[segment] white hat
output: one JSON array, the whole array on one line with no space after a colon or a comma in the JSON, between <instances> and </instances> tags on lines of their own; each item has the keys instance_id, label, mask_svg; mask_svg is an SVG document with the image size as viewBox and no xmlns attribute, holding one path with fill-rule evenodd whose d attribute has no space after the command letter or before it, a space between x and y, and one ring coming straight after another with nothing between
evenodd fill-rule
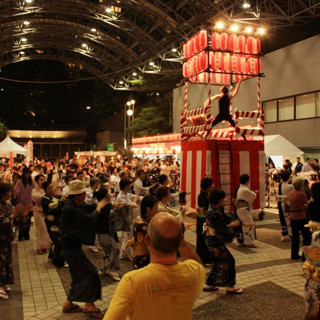
<instances>
[{"instance_id":1,"label":"white hat","mask_svg":"<svg viewBox=\"0 0 320 320\"><path fill-rule=\"evenodd\" d=\"M84 181L78 180L74 180L69 183L69 188L68 195L77 195L82 193L88 190L85 185Z\"/></svg>"}]
</instances>

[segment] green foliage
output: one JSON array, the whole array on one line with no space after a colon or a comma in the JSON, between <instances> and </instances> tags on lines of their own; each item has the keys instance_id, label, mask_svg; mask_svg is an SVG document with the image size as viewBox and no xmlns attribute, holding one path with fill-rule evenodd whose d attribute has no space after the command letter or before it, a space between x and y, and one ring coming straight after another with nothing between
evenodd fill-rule
<instances>
[{"instance_id":1,"label":"green foliage","mask_svg":"<svg viewBox=\"0 0 320 320\"><path fill-rule=\"evenodd\" d=\"M4 123L0 121L0 141L1 141L6 137L7 133L7 128Z\"/></svg>"},{"instance_id":2,"label":"green foliage","mask_svg":"<svg viewBox=\"0 0 320 320\"><path fill-rule=\"evenodd\" d=\"M167 133L172 131L169 118L170 117L171 101L171 97L154 102L153 106L144 107L139 114L139 116L132 121L132 124L128 130L132 132L134 137L138 137L148 135L154 135L160 133Z\"/></svg>"}]
</instances>

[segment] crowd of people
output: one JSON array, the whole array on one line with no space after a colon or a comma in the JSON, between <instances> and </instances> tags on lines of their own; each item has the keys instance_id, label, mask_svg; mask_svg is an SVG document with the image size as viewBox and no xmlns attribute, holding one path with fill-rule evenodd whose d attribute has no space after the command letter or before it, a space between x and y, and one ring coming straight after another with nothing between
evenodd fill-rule
<instances>
[{"instance_id":1,"label":"crowd of people","mask_svg":"<svg viewBox=\"0 0 320 320\"><path fill-rule=\"evenodd\" d=\"M131 319L174 319L190 318L193 304L200 291L214 291L226 286L226 294L240 294L244 291L236 285L236 262L227 246L236 236L239 247L256 247L255 223L252 217L252 206L259 190L250 191L250 177L246 174L241 174L234 201L234 216L224 212L226 193L214 187L212 178L207 177L201 180L201 191L198 197L196 229L196 251L192 250L184 240L185 229L191 226L185 221L188 209L184 204L184 193L179 198L179 163L171 159L162 160L158 158L151 160L134 158L103 160L98 157L79 163L78 159L50 161L40 160L16 162L12 168L6 160L0 166L0 299L9 299L10 284L13 284L12 255L13 225L18 231L18 241L28 241L32 217L36 232L37 254L42 255L48 253L48 257L56 267L68 266L72 280L71 287L62 309L64 313L82 312L94 319L125 319L128 314ZM282 241L292 240L291 260L308 260L308 255L299 253L300 233L303 237L303 245L311 245L311 233L306 226L310 220L318 222L316 213L319 208L319 174L308 192L304 179L296 177L306 164L300 166L300 158L293 169L287 161L278 175L278 205L282 231ZM105 316L96 306L94 302L101 298L101 275L120 282ZM90 261L83 250L83 244L95 253L101 251L103 255L99 269ZM133 270L120 277L120 259L131 260ZM144 318L141 302L148 300L150 304L150 314ZM312 297L317 293L307 285L306 294ZM203 266L212 267L206 280ZM179 303L171 305L170 300L173 296ZM320 291L320 279L319 287L312 282L314 290ZM74 302L85 302L84 308ZM169 308L161 308L164 302ZM272 165L268 173L274 172Z\"/></svg>"}]
</instances>

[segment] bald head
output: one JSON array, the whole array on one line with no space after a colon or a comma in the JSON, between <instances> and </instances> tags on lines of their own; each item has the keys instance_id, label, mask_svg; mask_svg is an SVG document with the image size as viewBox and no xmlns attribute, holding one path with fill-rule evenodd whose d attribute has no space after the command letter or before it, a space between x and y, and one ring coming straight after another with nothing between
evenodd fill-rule
<instances>
[{"instance_id":1,"label":"bald head","mask_svg":"<svg viewBox=\"0 0 320 320\"><path fill-rule=\"evenodd\" d=\"M150 222L148 228L148 235L149 235L152 247L157 251L164 254L171 254L177 251L179 247L181 241L182 235L182 230L180 222L177 218L166 212L160 212L153 217Z\"/></svg>"}]
</instances>

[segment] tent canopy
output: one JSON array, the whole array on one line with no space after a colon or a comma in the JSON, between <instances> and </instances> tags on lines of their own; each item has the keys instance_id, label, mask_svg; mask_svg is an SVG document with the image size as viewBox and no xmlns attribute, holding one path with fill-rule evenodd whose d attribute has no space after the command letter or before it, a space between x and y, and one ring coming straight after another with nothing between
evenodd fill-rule
<instances>
[{"instance_id":1,"label":"tent canopy","mask_svg":"<svg viewBox=\"0 0 320 320\"><path fill-rule=\"evenodd\" d=\"M15 156L18 154L27 155L29 151L13 141L8 135L0 144L0 156L3 157L9 157L11 152L13 153L13 156Z\"/></svg>"},{"instance_id":2,"label":"tent canopy","mask_svg":"<svg viewBox=\"0 0 320 320\"><path fill-rule=\"evenodd\" d=\"M291 157L300 157L304 155L304 152L289 141L281 135L266 135L265 138L265 152L266 156L281 156L290 158Z\"/></svg>"}]
</instances>

